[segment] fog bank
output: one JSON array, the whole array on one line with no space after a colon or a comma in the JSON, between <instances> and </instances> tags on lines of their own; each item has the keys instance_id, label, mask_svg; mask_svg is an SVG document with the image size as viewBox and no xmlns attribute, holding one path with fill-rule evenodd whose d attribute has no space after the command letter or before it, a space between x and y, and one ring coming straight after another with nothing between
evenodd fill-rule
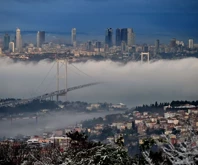
<instances>
[{"instance_id":1,"label":"fog bank","mask_svg":"<svg viewBox=\"0 0 198 165\"><path fill-rule=\"evenodd\" d=\"M89 61L85 63L80 63L72 64L90 76L88 76L80 72L70 64L68 66L68 87L74 86L97 81L104 81L106 83L70 92L67 97L71 101L104 102L108 102L117 103L121 102L130 106L134 106L146 103L152 103L156 101L160 102L176 100L196 100L198 97L198 90L197 86L198 82L198 59L192 58L176 60L162 60L150 63L130 62L125 65L123 64L110 61L100 61L102 62ZM0 98L14 97L17 98L27 98L50 92L56 89L56 64L50 63L45 60L38 63L29 63L21 62L13 63L12 60L5 58L0 58ZM46 75L51 68L52 69L42 85L40 85ZM61 84L61 88L64 88L64 80ZM61 74L63 74L64 68L63 66L61 69Z\"/></svg>"}]
</instances>

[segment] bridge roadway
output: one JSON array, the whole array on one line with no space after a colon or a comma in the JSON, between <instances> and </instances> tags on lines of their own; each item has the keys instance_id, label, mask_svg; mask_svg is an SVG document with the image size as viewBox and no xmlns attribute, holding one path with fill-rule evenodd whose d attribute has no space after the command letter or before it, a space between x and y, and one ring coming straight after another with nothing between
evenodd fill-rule
<instances>
[{"instance_id":1,"label":"bridge roadway","mask_svg":"<svg viewBox=\"0 0 198 165\"><path fill-rule=\"evenodd\" d=\"M4 102L6 103L0 103L0 108L3 107L15 107L15 106L29 103L35 100L44 100L48 98L50 98L54 96L55 96L59 95L57 96L63 95L71 91L76 90L78 89L87 87L99 84L102 82L93 82L95 83L91 83L77 86L68 88L67 90L65 89L61 89L63 90L56 91L49 93L39 96L28 99L19 100Z\"/></svg>"}]
</instances>

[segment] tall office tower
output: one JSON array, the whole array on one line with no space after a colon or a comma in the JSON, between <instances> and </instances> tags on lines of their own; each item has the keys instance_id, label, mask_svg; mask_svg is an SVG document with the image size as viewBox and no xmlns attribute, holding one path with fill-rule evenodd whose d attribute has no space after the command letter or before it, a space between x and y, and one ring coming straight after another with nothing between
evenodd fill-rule
<instances>
[{"instance_id":1,"label":"tall office tower","mask_svg":"<svg viewBox=\"0 0 198 165\"><path fill-rule=\"evenodd\" d=\"M45 31L38 31L37 34L37 46L39 49L42 45L43 44L45 43Z\"/></svg>"},{"instance_id":2,"label":"tall office tower","mask_svg":"<svg viewBox=\"0 0 198 165\"><path fill-rule=\"evenodd\" d=\"M130 46L134 45L134 36L133 29L132 28L128 28L127 31L127 45Z\"/></svg>"},{"instance_id":3,"label":"tall office tower","mask_svg":"<svg viewBox=\"0 0 198 165\"><path fill-rule=\"evenodd\" d=\"M101 42L97 41L95 44L96 49L97 48L101 48Z\"/></svg>"},{"instance_id":4,"label":"tall office tower","mask_svg":"<svg viewBox=\"0 0 198 165\"><path fill-rule=\"evenodd\" d=\"M159 48L160 42L158 38L155 42L155 54L159 54Z\"/></svg>"},{"instance_id":5,"label":"tall office tower","mask_svg":"<svg viewBox=\"0 0 198 165\"><path fill-rule=\"evenodd\" d=\"M74 46L72 47L76 47L76 28L72 28L71 33L71 44Z\"/></svg>"},{"instance_id":6,"label":"tall office tower","mask_svg":"<svg viewBox=\"0 0 198 165\"><path fill-rule=\"evenodd\" d=\"M16 30L16 48L19 53L22 49L22 40L20 30L18 27Z\"/></svg>"},{"instance_id":7,"label":"tall office tower","mask_svg":"<svg viewBox=\"0 0 198 165\"><path fill-rule=\"evenodd\" d=\"M4 37L4 50L8 50L9 48L10 36L7 34L5 34Z\"/></svg>"},{"instance_id":8,"label":"tall office tower","mask_svg":"<svg viewBox=\"0 0 198 165\"><path fill-rule=\"evenodd\" d=\"M176 47L176 38L172 38L170 42L170 47L172 48Z\"/></svg>"},{"instance_id":9,"label":"tall office tower","mask_svg":"<svg viewBox=\"0 0 198 165\"><path fill-rule=\"evenodd\" d=\"M92 51L92 43L93 42L89 41L87 43L87 51Z\"/></svg>"},{"instance_id":10,"label":"tall office tower","mask_svg":"<svg viewBox=\"0 0 198 165\"><path fill-rule=\"evenodd\" d=\"M124 41L127 45L127 28L123 28L122 30L121 28L121 41Z\"/></svg>"},{"instance_id":11,"label":"tall office tower","mask_svg":"<svg viewBox=\"0 0 198 165\"><path fill-rule=\"evenodd\" d=\"M117 28L116 31L116 46L121 46L121 29Z\"/></svg>"},{"instance_id":12,"label":"tall office tower","mask_svg":"<svg viewBox=\"0 0 198 165\"><path fill-rule=\"evenodd\" d=\"M193 39L189 39L189 48L192 49L194 48L194 43Z\"/></svg>"},{"instance_id":13,"label":"tall office tower","mask_svg":"<svg viewBox=\"0 0 198 165\"><path fill-rule=\"evenodd\" d=\"M107 30L106 28L105 39L105 44L109 45L108 46L108 47L112 47L113 45L113 29L112 28L108 28Z\"/></svg>"},{"instance_id":14,"label":"tall office tower","mask_svg":"<svg viewBox=\"0 0 198 165\"><path fill-rule=\"evenodd\" d=\"M97 47L96 51L100 52L102 44L100 43L102 42L96 41L95 46L96 49Z\"/></svg>"},{"instance_id":15,"label":"tall office tower","mask_svg":"<svg viewBox=\"0 0 198 165\"><path fill-rule=\"evenodd\" d=\"M14 47L14 42L10 42L9 45L9 50L10 52L14 52L15 46Z\"/></svg>"}]
</instances>

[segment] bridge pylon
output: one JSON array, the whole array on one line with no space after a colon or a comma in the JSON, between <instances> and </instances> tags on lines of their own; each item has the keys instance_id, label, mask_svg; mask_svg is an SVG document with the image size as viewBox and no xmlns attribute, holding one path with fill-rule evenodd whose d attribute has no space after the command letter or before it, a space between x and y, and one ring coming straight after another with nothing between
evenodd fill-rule
<instances>
[{"instance_id":1,"label":"bridge pylon","mask_svg":"<svg viewBox=\"0 0 198 165\"><path fill-rule=\"evenodd\" d=\"M64 59L56 59L57 65L57 74L56 72L57 76L56 74L57 80L57 91L60 91L60 79L62 79L62 77L65 81L65 87L66 93L64 94L65 98L65 101L67 101L67 60L66 58ZM60 75L60 69L62 66L62 65L60 66L60 64L63 64L65 68L64 70L64 74L62 75ZM62 95L57 94L56 99L57 103L59 100L59 96L64 96Z\"/></svg>"}]
</instances>

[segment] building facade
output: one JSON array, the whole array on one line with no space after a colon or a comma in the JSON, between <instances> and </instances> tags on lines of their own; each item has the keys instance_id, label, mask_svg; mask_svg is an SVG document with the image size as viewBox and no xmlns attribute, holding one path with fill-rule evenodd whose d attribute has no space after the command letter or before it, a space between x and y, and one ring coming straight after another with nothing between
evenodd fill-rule
<instances>
[{"instance_id":1,"label":"building facade","mask_svg":"<svg viewBox=\"0 0 198 165\"><path fill-rule=\"evenodd\" d=\"M121 43L123 40L126 44L127 42L128 31L127 28L123 28L122 30L121 28Z\"/></svg>"},{"instance_id":2,"label":"building facade","mask_svg":"<svg viewBox=\"0 0 198 165\"><path fill-rule=\"evenodd\" d=\"M130 46L134 45L135 43L134 44L135 40L134 42L134 36L133 29L131 28L127 28L127 45Z\"/></svg>"},{"instance_id":3,"label":"building facade","mask_svg":"<svg viewBox=\"0 0 198 165\"><path fill-rule=\"evenodd\" d=\"M193 39L189 39L189 49L193 49L194 47L194 43Z\"/></svg>"},{"instance_id":4,"label":"building facade","mask_svg":"<svg viewBox=\"0 0 198 165\"><path fill-rule=\"evenodd\" d=\"M16 48L19 53L22 49L22 41L21 32L19 28L17 28L16 31Z\"/></svg>"},{"instance_id":5,"label":"building facade","mask_svg":"<svg viewBox=\"0 0 198 165\"><path fill-rule=\"evenodd\" d=\"M121 46L121 30L122 29L118 28L116 30L116 46Z\"/></svg>"},{"instance_id":6,"label":"building facade","mask_svg":"<svg viewBox=\"0 0 198 165\"><path fill-rule=\"evenodd\" d=\"M10 52L14 52L15 48L14 42L10 42L9 45L9 50Z\"/></svg>"},{"instance_id":7,"label":"building facade","mask_svg":"<svg viewBox=\"0 0 198 165\"><path fill-rule=\"evenodd\" d=\"M37 34L37 47L40 48L41 48L42 44L46 43L45 42L45 31L38 31Z\"/></svg>"},{"instance_id":8,"label":"building facade","mask_svg":"<svg viewBox=\"0 0 198 165\"><path fill-rule=\"evenodd\" d=\"M4 50L8 50L9 49L10 37L8 34L5 34L4 37Z\"/></svg>"},{"instance_id":9,"label":"building facade","mask_svg":"<svg viewBox=\"0 0 198 165\"><path fill-rule=\"evenodd\" d=\"M155 54L159 54L159 50L160 42L158 38L155 42Z\"/></svg>"},{"instance_id":10,"label":"building facade","mask_svg":"<svg viewBox=\"0 0 198 165\"><path fill-rule=\"evenodd\" d=\"M71 44L74 46L72 47L76 47L76 28L72 28L71 33Z\"/></svg>"},{"instance_id":11,"label":"building facade","mask_svg":"<svg viewBox=\"0 0 198 165\"><path fill-rule=\"evenodd\" d=\"M113 45L113 29L112 28L108 28L107 30L106 28L105 37L105 44L109 46L107 47L112 47Z\"/></svg>"}]
</instances>

